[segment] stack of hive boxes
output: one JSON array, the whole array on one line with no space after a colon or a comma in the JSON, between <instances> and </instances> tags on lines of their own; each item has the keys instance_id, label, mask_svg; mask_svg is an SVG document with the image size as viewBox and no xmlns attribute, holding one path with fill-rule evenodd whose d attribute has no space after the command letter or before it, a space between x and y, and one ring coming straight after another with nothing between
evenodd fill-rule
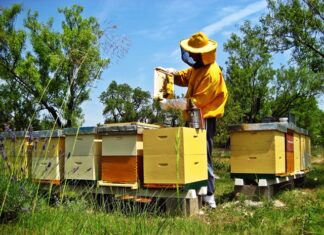
<instances>
[{"instance_id":1,"label":"stack of hive boxes","mask_svg":"<svg viewBox=\"0 0 324 235\"><path fill-rule=\"evenodd\" d=\"M64 177L64 149L65 145L64 141L64 137L61 130L56 130L52 131L48 130L44 130L40 131L33 131L33 139L29 142L28 149L28 153L32 160L32 178L41 182L46 182L56 184L60 184L60 182Z\"/></svg>"},{"instance_id":2,"label":"stack of hive boxes","mask_svg":"<svg viewBox=\"0 0 324 235\"><path fill-rule=\"evenodd\" d=\"M5 168L16 173L17 176L27 177L29 173L30 169L30 161L27 155L28 137L27 132L23 131L10 131L6 132L1 132L1 150L0 154Z\"/></svg>"},{"instance_id":3,"label":"stack of hive boxes","mask_svg":"<svg viewBox=\"0 0 324 235\"><path fill-rule=\"evenodd\" d=\"M177 127L173 128L165 128L154 130L144 130L144 186L152 188L171 188L182 187L186 189L195 189L207 185L207 160L206 137L206 131L198 129L182 127Z\"/></svg>"},{"instance_id":4,"label":"stack of hive boxes","mask_svg":"<svg viewBox=\"0 0 324 235\"><path fill-rule=\"evenodd\" d=\"M291 175L299 172L304 169L302 161L303 157L308 155L304 149L303 144L307 132L304 130L290 123L284 122L280 123L268 123L246 124L232 126L230 135L231 141L231 170L232 176L243 177L249 175L255 178L255 174L273 176Z\"/></svg>"},{"instance_id":5,"label":"stack of hive boxes","mask_svg":"<svg viewBox=\"0 0 324 235\"><path fill-rule=\"evenodd\" d=\"M99 159L101 155L101 140L97 133L97 127L81 127L79 128L68 128L64 129L65 139L65 179L70 180L84 180L95 181L99 179Z\"/></svg>"},{"instance_id":6,"label":"stack of hive boxes","mask_svg":"<svg viewBox=\"0 0 324 235\"><path fill-rule=\"evenodd\" d=\"M102 138L101 176L101 182L98 184L116 186L124 185L127 187L138 188L138 182L143 182L143 131L146 129L159 128L159 126L142 123L119 123L115 124L108 124L97 129Z\"/></svg>"}]
</instances>

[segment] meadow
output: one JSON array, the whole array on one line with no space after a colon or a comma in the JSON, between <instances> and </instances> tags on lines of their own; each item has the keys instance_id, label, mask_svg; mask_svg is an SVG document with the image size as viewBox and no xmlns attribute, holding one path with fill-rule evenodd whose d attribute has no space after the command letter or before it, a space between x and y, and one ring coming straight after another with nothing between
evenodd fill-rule
<instances>
[{"instance_id":1,"label":"meadow","mask_svg":"<svg viewBox=\"0 0 324 235\"><path fill-rule=\"evenodd\" d=\"M12 180L4 209L7 214L1 214L0 234L324 234L324 162L323 149L315 151L313 159L312 170L307 176L303 184L293 189L280 192L274 196L273 200L263 200L251 203L244 195L233 195L234 184L230 176L229 155L221 155L216 151L214 156L216 173L219 177L216 182L216 191L217 209L211 210L204 208L199 215L188 217L171 215L163 212L158 206L146 205L141 205L116 201L112 209L108 210L106 206L96 200L86 190L82 194L73 191L69 186L65 187L65 195L62 197L54 192L58 189L49 187L43 188L39 185L26 181ZM3 192L8 186L8 176L2 174L0 181L0 202L3 202Z\"/></svg>"}]
</instances>

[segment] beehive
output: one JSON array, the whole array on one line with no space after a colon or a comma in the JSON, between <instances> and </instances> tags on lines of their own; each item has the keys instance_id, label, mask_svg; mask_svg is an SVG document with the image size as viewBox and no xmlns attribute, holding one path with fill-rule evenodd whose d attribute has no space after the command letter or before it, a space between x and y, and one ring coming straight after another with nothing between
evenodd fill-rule
<instances>
[{"instance_id":1,"label":"beehive","mask_svg":"<svg viewBox=\"0 0 324 235\"><path fill-rule=\"evenodd\" d=\"M207 179L207 159L206 136L206 131L197 129L182 127L178 127L174 128L166 128L154 130L144 130L144 185L147 187L173 187L200 184L205 184Z\"/></svg>"},{"instance_id":2,"label":"beehive","mask_svg":"<svg viewBox=\"0 0 324 235\"><path fill-rule=\"evenodd\" d=\"M311 166L311 145L309 136L306 136L308 135L302 133L301 135L300 133L300 153L301 157L300 161L301 163L301 167L300 167L302 171L309 170Z\"/></svg>"},{"instance_id":3,"label":"beehive","mask_svg":"<svg viewBox=\"0 0 324 235\"><path fill-rule=\"evenodd\" d=\"M143 142L143 131L147 129L154 129L159 128L159 126L142 123L124 123L108 124L98 128L98 131L101 136L102 140L101 174L101 180L110 183L133 184L143 181Z\"/></svg>"},{"instance_id":4,"label":"beehive","mask_svg":"<svg viewBox=\"0 0 324 235\"><path fill-rule=\"evenodd\" d=\"M231 172L233 176L242 175L256 175L254 174L277 175L279 176L284 175L294 174L301 170L302 166L306 164L302 157L305 148L306 150L305 138L302 136L307 132L291 123L280 123L270 123L248 124L237 125L230 128L231 130Z\"/></svg>"},{"instance_id":5,"label":"beehive","mask_svg":"<svg viewBox=\"0 0 324 235\"><path fill-rule=\"evenodd\" d=\"M29 143L28 148L28 152L32 159L32 178L36 180L46 181L59 183L64 177L64 146L65 148L64 138L62 134L62 130L53 130L55 131L47 130L33 132L33 140Z\"/></svg>"},{"instance_id":6,"label":"beehive","mask_svg":"<svg viewBox=\"0 0 324 235\"><path fill-rule=\"evenodd\" d=\"M231 165L231 173L250 174L282 174L286 171L285 148L285 133L280 129L251 130L244 130L232 131L230 136L231 140L231 157L230 161Z\"/></svg>"},{"instance_id":7,"label":"beehive","mask_svg":"<svg viewBox=\"0 0 324 235\"><path fill-rule=\"evenodd\" d=\"M300 141L301 135L298 133L294 133L294 171L296 172L300 172L301 168L301 145Z\"/></svg>"},{"instance_id":8,"label":"beehive","mask_svg":"<svg viewBox=\"0 0 324 235\"><path fill-rule=\"evenodd\" d=\"M24 178L28 177L30 169L30 161L27 155L27 143L28 137L26 131L10 131L1 133L2 143L2 152L0 154L3 162L3 166L8 170L13 171L16 176L20 178Z\"/></svg>"},{"instance_id":9,"label":"beehive","mask_svg":"<svg viewBox=\"0 0 324 235\"><path fill-rule=\"evenodd\" d=\"M65 136L65 178L71 180L99 180L99 158L101 155L101 142L100 138L97 133L97 127L81 127L79 128L66 128L63 132Z\"/></svg>"}]
</instances>

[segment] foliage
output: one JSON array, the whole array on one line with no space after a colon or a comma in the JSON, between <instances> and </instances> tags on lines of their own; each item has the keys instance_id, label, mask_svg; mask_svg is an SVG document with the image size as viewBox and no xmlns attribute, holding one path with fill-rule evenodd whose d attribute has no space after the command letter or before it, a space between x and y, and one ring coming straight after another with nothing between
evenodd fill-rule
<instances>
[{"instance_id":1,"label":"foliage","mask_svg":"<svg viewBox=\"0 0 324 235\"><path fill-rule=\"evenodd\" d=\"M283 52L288 50L292 50L292 58L296 61L305 65L313 71L323 73L324 69L323 61L324 57L323 47L324 41L324 33L323 29L324 15L324 5L323 1L317 0L268 0L268 6L269 12L266 16L262 17L261 21L264 27L264 33L268 38L268 44L273 52Z\"/></svg>"},{"instance_id":2,"label":"foliage","mask_svg":"<svg viewBox=\"0 0 324 235\"><path fill-rule=\"evenodd\" d=\"M166 124L171 126L175 126L184 125L182 118L182 112L179 110L170 110L166 111L162 110L158 101L153 100L153 103L151 100L151 94L147 91L143 91L140 87L133 88L126 84L119 84L118 85L116 81L112 81L108 86L106 91L103 92L100 96L100 100L105 106L103 112L107 122L132 122L136 121L141 122L145 122L159 124Z\"/></svg>"},{"instance_id":3,"label":"foliage","mask_svg":"<svg viewBox=\"0 0 324 235\"><path fill-rule=\"evenodd\" d=\"M46 110L51 116L54 121L61 127L65 126L70 127L81 123L82 119L82 111L80 106L85 100L89 99L89 91L94 81L100 78L102 71L109 63L109 59L103 59L100 50L100 41L106 32L100 29L99 22L93 17L85 18L81 16L83 11L83 7L75 5L70 8L63 8L58 11L63 14L64 18L62 22L62 31L54 31L52 27L53 23L53 19L49 19L47 23L40 23L38 19L38 14L29 11L24 23L25 29L15 29L15 19L22 10L20 5L14 5L8 9L1 9L0 13L0 63L1 79L9 86L11 90L16 86L18 94L26 100L27 96L36 109L31 111L37 111ZM30 42L30 49L25 47Z\"/></svg>"},{"instance_id":4,"label":"foliage","mask_svg":"<svg viewBox=\"0 0 324 235\"><path fill-rule=\"evenodd\" d=\"M267 97L269 93L268 83L272 80L274 73L270 62L271 56L268 51L264 37L259 37L262 28L256 26L252 28L251 23L247 22L240 28L242 35L241 37L235 34L232 34L230 39L224 46L225 51L229 52L229 58L227 63L226 80L230 95L234 101L233 105L238 102L240 110L241 111L236 114L241 116L238 120L251 123L260 122L263 116L268 115L269 111L267 104Z\"/></svg>"},{"instance_id":5,"label":"foliage","mask_svg":"<svg viewBox=\"0 0 324 235\"><path fill-rule=\"evenodd\" d=\"M106 118L106 122L123 122L140 121L144 122L150 112L149 107L149 102L150 96L149 92L144 91L138 87L133 89L127 84L118 84L113 80L109 85L106 91L103 92L100 96L100 100L105 106L103 113Z\"/></svg>"}]
</instances>

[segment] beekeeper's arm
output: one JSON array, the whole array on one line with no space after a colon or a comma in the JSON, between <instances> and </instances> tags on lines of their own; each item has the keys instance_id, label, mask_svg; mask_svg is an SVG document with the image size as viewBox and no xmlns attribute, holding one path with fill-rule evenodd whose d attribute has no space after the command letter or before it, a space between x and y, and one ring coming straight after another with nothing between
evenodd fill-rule
<instances>
[{"instance_id":1,"label":"beekeeper's arm","mask_svg":"<svg viewBox=\"0 0 324 235\"><path fill-rule=\"evenodd\" d=\"M174 84L175 84L182 87L187 87L189 83L189 79L191 72L191 70L193 69L189 68L188 69L180 71L175 72L173 73L174 75Z\"/></svg>"}]
</instances>

